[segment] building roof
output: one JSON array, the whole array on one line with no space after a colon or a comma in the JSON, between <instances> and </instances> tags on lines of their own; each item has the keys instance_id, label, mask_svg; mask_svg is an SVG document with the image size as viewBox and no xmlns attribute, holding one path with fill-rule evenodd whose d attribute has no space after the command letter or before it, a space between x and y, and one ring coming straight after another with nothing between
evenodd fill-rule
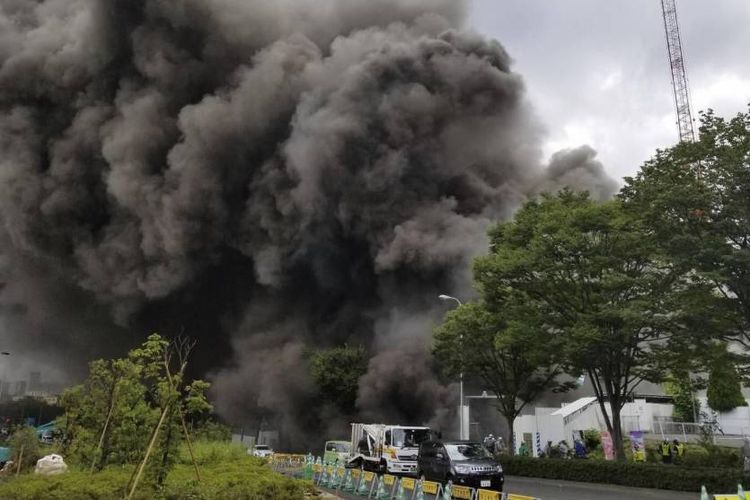
<instances>
[{"instance_id":1,"label":"building roof","mask_svg":"<svg viewBox=\"0 0 750 500\"><path fill-rule=\"evenodd\" d=\"M571 403L565 405L559 409L551 413L551 415L558 415L563 417L567 417L577 412L585 410L588 406L597 401L596 397L585 397L577 400Z\"/></svg>"}]
</instances>

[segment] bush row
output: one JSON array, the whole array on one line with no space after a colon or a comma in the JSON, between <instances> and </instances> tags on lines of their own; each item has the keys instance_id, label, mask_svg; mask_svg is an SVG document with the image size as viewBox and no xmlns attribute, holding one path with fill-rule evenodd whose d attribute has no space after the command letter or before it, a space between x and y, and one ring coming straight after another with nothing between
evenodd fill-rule
<instances>
[{"instance_id":1,"label":"bush row","mask_svg":"<svg viewBox=\"0 0 750 500\"><path fill-rule=\"evenodd\" d=\"M306 482L286 477L272 471L250 456L235 460L204 464L200 467L201 483L196 480L192 465L181 464L172 469L162 491L156 491L147 485L140 486L135 497L140 500L200 500L207 499L281 500L300 499L310 495L314 489L311 482ZM62 500L78 499L105 500L124 497L133 470L133 466L112 466L92 475L87 471L73 471L57 476L42 476L31 474L23 474L18 477L0 479L0 497L4 500L35 500L39 499Z\"/></svg>"},{"instance_id":2,"label":"bush row","mask_svg":"<svg viewBox=\"0 0 750 500\"><path fill-rule=\"evenodd\" d=\"M501 457L501 462L507 475L512 475L564 480L622 485L636 487L698 492L703 485L710 491L736 491L737 484L742 481L744 486L748 486L747 477L743 480L740 468L720 468L679 466L656 464L624 463L600 460L571 460L539 459L520 457Z\"/></svg>"}]
</instances>

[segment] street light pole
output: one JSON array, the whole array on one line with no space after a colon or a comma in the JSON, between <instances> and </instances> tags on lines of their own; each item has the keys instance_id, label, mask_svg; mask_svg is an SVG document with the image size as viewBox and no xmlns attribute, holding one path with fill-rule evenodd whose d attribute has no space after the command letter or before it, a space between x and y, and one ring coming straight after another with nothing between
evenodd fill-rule
<instances>
[{"instance_id":1,"label":"street light pole","mask_svg":"<svg viewBox=\"0 0 750 500\"><path fill-rule=\"evenodd\" d=\"M461 371L459 377L459 439L464 439L464 407L463 384L463 364L461 364ZM455 301L460 307L463 303L457 298L445 294L441 294L438 298L443 301ZM461 349L463 349L463 333L461 333L459 338L460 340Z\"/></svg>"},{"instance_id":2,"label":"street light pole","mask_svg":"<svg viewBox=\"0 0 750 500\"><path fill-rule=\"evenodd\" d=\"M5 370L3 367L2 375L2 379L0 379L0 401L2 401L4 396L3 391L3 386L6 382L4 376L5 378ZM4 351L0 351L0 356L10 356L10 352ZM9 382L8 384L8 388L10 386Z\"/></svg>"}]
</instances>

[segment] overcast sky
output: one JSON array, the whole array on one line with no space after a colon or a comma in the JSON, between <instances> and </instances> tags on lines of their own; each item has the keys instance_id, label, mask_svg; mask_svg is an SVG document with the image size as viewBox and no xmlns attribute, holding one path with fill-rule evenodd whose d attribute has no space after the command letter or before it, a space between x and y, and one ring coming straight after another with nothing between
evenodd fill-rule
<instances>
[{"instance_id":1,"label":"overcast sky","mask_svg":"<svg viewBox=\"0 0 750 500\"><path fill-rule=\"evenodd\" d=\"M473 28L500 41L516 61L515 69L525 77L530 98L548 133L545 154L584 143L595 147L610 174L617 178L635 173L640 165L658 148L670 146L678 139L660 0L472 0L470 23ZM720 115L727 116L746 110L750 97L750 0L678 0L677 8L694 111L711 107Z\"/></svg>"}]
</instances>

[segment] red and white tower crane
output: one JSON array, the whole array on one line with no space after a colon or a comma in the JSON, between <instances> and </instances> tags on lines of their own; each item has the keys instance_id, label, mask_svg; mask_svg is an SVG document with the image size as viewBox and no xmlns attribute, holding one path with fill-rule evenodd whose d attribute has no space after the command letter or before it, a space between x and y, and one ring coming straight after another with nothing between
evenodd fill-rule
<instances>
[{"instance_id":1,"label":"red and white tower crane","mask_svg":"<svg viewBox=\"0 0 750 500\"><path fill-rule=\"evenodd\" d=\"M675 0L661 0L666 38L673 87L674 101L676 109L679 138L680 142L691 142L696 139L690 101L690 96L685 67Z\"/></svg>"}]
</instances>

